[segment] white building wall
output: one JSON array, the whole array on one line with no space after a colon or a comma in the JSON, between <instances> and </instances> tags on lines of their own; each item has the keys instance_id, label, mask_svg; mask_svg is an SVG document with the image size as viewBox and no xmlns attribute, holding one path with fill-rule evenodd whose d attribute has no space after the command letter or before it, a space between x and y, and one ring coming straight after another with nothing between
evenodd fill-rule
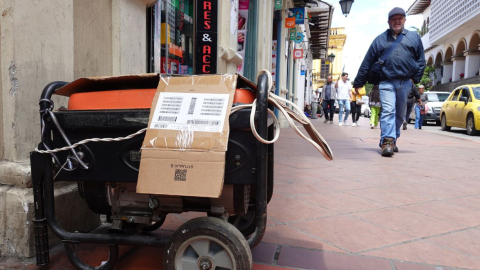
<instances>
[{"instance_id":1,"label":"white building wall","mask_svg":"<svg viewBox=\"0 0 480 270\"><path fill-rule=\"evenodd\" d=\"M431 2L430 31L430 40L432 44L439 43L444 43L449 37L460 29L463 29L464 24L473 25L480 20L480 0L458 1L447 0L443 1L438 0Z\"/></svg>"}]
</instances>

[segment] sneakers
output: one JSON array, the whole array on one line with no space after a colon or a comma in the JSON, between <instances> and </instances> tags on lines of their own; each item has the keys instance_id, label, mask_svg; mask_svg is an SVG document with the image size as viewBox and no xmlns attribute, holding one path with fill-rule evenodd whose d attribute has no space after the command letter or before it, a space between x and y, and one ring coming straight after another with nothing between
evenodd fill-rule
<instances>
[{"instance_id":1,"label":"sneakers","mask_svg":"<svg viewBox=\"0 0 480 270\"><path fill-rule=\"evenodd\" d=\"M339 126L343 126L342 122L339 122Z\"/></svg>"},{"instance_id":2,"label":"sneakers","mask_svg":"<svg viewBox=\"0 0 480 270\"><path fill-rule=\"evenodd\" d=\"M405 120L403 123L403 130L407 130L407 123Z\"/></svg>"},{"instance_id":3,"label":"sneakers","mask_svg":"<svg viewBox=\"0 0 480 270\"><path fill-rule=\"evenodd\" d=\"M348 124L349 123L345 122L345 126L348 126Z\"/></svg>"},{"instance_id":4,"label":"sneakers","mask_svg":"<svg viewBox=\"0 0 480 270\"><path fill-rule=\"evenodd\" d=\"M395 139L386 137L387 138L384 138L383 142L381 147L382 149L381 155L385 157L391 157L394 153L394 140Z\"/></svg>"},{"instance_id":5,"label":"sneakers","mask_svg":"<svg viewBox=\"0 0 480 270\"><path fill-rule=\"evenodd\" d=\"M325 118L324 123L326 123L330 120L326 119Z\"/></svg>"},{"instance_id":6,"label":"sneakers","mask_svg":"<svg viewBox=\"0 0 480 270\"><path fill-rule=\"evenodd\" d=\"M333 122L334 121L330 120L330 124L333 124Z\"/></svg>"},{"instance_id":7,"label":"sneakers","mask_svg":"<svg viewBox=\"0 0 480 270\"><path fill-rule=\"evenodd\" d=\"M373 129L375 128L373 124L370 124L370 128Z\"/></svg>"},{"instance_id":8,"label":"sneakers","mask_svg":"<svg viewBox=\"0 0 480 270\"><path fill-rule=\"evenodd\" d=\"M360 124L358 123L355 124L358 126L360 126Z\"/></svg>"},{"instance_id":9,"label":"sneakers","mask_svg":"<svg viewBox=\"0 0 480 270\"><path fill-rule=\"evenodd\" d=\"M354 122L353 121L352 127L355 127L357 124Z\"/></svg>"}]
</instances>

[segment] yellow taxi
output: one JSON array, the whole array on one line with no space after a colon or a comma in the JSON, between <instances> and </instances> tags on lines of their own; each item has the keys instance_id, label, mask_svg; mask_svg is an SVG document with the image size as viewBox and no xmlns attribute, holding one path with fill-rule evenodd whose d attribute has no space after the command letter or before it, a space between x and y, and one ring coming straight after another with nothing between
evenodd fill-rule
<instances>
[{"instance_id":1,"label":"yellow taxi","mask_svg":"<svg viewBox=\"0 0 480 270\"><path fill-rule=\"evenodd\" d=\"M466 128L468 135L475 135L479 134L480 126L480 84L476 84L474 85L464 85L457 88L450 94L448 98L443 104L441 110L441 127L443 131L449 131L451 127Z\"/></svg>"}]
</instances>

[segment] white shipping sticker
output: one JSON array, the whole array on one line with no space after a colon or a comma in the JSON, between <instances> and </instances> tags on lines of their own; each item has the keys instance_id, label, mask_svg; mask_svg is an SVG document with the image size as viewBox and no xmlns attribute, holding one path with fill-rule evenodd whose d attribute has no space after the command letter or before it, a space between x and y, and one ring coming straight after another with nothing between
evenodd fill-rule
<instances>
[{"instance_id":1,"label":"white shipping sticker","mask_svg":"<svg viewBox=\"0 0 480 270\"><path fill-rule=\"evenodd\" d=\"M214 94L192 93L161 92L159 98L155 107L155 111L149 128L154 129L185 130L194 131L217 132L221 132L223 129L226 112L229 99L229 94Z\"/></svg>"}]
</instances>

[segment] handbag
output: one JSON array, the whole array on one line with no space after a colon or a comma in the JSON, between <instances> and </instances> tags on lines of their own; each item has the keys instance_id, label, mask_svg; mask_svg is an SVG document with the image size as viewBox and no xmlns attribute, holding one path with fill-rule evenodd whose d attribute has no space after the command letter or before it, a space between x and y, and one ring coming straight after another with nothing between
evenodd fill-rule
<instances>
[{"instance_id":1,"label":"handbag","mask_svg":"<svg viewBox=\"0 0 480 270\"><path fill-rule=\"evenodd\" d=\"M362 105L366 103L362 100L364 99L361 99L357 98L356 101L356 105Z\"/></svg>"},{"instance_id":2,"label":"handbag","mask_svg":"<svg viewBox=\"0 0 480 270\"><path fill-rule=\"evenodd\" d=\"M376 85L380 82L381 74L382 69L385 61L393 51L396 47L403 39L404 34L400 34L396 39L394 43L388 48L378 60L378 61L374 63L369 72L367 76L367 82L371 84Z\"/></svg>"}]
</instances>

